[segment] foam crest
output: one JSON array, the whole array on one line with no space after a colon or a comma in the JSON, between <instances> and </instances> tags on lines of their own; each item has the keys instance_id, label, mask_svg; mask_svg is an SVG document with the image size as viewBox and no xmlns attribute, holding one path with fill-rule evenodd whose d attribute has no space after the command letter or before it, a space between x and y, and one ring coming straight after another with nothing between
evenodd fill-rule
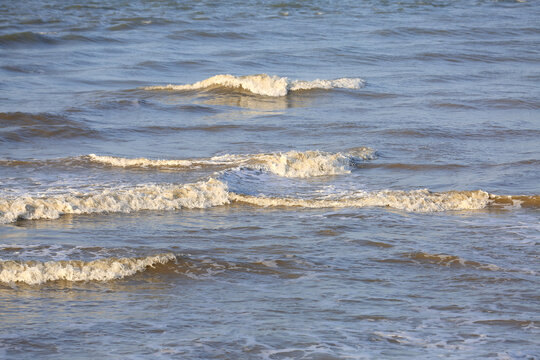
<instances>
[{"instance_id":1,"label":"foam crest","mask_svg":"<svg viewBox=\"0 0 540 360\"><path fill-rule=\"evenodd\" d=\"M206 208L225 204L229 202L226 184L214 179L184 185L147 185L124 189L108 189L98 193L59 195L48 197L20 197L12 199L0 199L0 222L7 223L22 219L55 219L64 214L82 214L115 212L128 213L144 210L175 210L183 208Z\"/></svg>"},{"instance_id":2,"label":"foam crest","mask_svg":"<svg viewBox=\"0 0 540 360\"><path fill-rule=\"evenodd\" d=\"M51 281L65 280L66 281L107 281L123 278L145 270L158 264L165 264L176 259L175 255L171 253L165 253L152 256L137 258L106 258L87 262L79 260L68 260L44 262L36 261L30 261L22 262L9 260L5 261L0 261L0 282L7 283L25 283L31 285L36 285Z\"/></svg>"},{"instance_id":3,"label":"foam crest","mask_svg":"<svg viewBox=\"0 0 540 360\"><path fill-rule=\"evenodd\" d=\"M293 207L316 208L329 208L334 207L338 208L351 207L387 207L412 212L430 212L464 210L473 210L485 208L490 203L489 194L481 190L475 191L453 191L437 193L433 193L426 190L400 191L385 190L377 192L358 192L341 198L333 199L332 198L316 199L284 198L258 197L231 193L230 200L265 207Z\"/></svg>"},{"instance_id":4,"label":"foam crest","mask_svg":"<svg viewBox=\"0 0 540 360\"><path fill-rule=\"evenodd\" d=\"M180 91L193 90L197 90L214 87L236 88L245 90L258 95L277 97L286 96L291 91L295 91L317 89L331 89L335 88L358 89L365 85L365 81L359 78L343 78L332 80L322 80L318 79L311 81L304 81L298 80L290 81L287 77L271 76L266 74L262 74L242 76L235 76L227 74L216 75L209 78L192 84L180 85L152 86L143 88L146 90L175 90Z\"/></svg>"}]
</instances>

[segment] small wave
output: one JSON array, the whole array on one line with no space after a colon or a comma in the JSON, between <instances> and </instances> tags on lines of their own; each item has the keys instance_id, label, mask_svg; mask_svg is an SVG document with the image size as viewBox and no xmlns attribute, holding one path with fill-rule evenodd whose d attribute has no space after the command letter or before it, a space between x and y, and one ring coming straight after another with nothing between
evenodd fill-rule
<instances>
[{"instance_id":1,"label":"small wave","mask_svg":"<svg viewBox=\"0 0 540 360\"><path fill-rule=\"evenodd\" d=\"M492 205L497 206L505 206L525 208L540 208L540 195L490 195Z\"/></svg>"},{"instance_id":2,"label":"small wave","mask_svg":"<svg viewBox=\"0 0 540 360\"><path fill-rule=\"evenodd\" d=\"M115 43L120 42L120 41L112 38L100 36L86 36L75 34L68 34L61 37L61 40L68 42L94 43L108 43L106 42Z\"/></svg>"},{"instance_id":3,"label":"small wave","mask_svg":"<svg viewBox=\"0 0 540 360\"><path fill-rule=\"evenodd\" d=\"M52 44L56 42L55 40L43 34L27 31L25 32L20 32L0 35L0 47L5 46L22 46L32 44Z\"/></svg>"},{"instance_id":4,"label":"small wave","mask_svg":"<svg viewBox=\"0 0 540 360\"><path fill-rule=\"evenodd\" d=\"M423 252L412 252L403 254L404 257L416 262L422 263L426 263L445 266L450 267L468 267L476 269L494 271L498 271L502 269L496 265L492 264L485 264L474 261L466 260L458 256L453 255L441 254L434 254Z\"/></svg>"},{"instance_id":5,"label":"small wave","mask_svg":"<svg viewBox=\"0 0 540 360\"><path fill-rule=\"evenodd\" d=\"M182 85L150 86L143 89L148 90L174 90L178 91L193 90L197 90L218 87L242 89L251 93L265 96L278 97L287 95L290 91L294 91L318 89L332 89L336 88L359 89L365 85L365 81L359 78L343 78L332 80L320 80L306 81L296 80L292 81L285 77L271 76L264 74L241 76L226 75L216 75L204 80L192 84Z\"/></svg>"},{"instance_id":6,"label":"small wave","mask_svg":"<svg viewBox=\"0 0 540 360\"><path fill-rule=\"evenodd\" d=\"M80 260L69 260L42 262L38 261L28 261L22 262L9 260L5 261L0 261L0 282L7 283L25 283L31 285L36 285L51 281L65 280L66 281L107 281L123 278L145 270L158 264L165 264L176 259L175 255L171 253L165 253L152 256L137 258L108 258L85 262Z\"/></svg>"},{"instance_id":7,"label":"small wave","mask_svg":"<svg viewBox=\"0 0 540 360\"><path fill-rule=\"evenodd\" d=\"M228 194L225 184L215 179L211 179L207 181L183 185L148 185L125 189L108 189L99 193L59 195L48 197L32 197L28 196L11 199L0 199L0 223L8 223L24 219L55 219L65 214L118 213L129 213L144 210L175 210L183 208L205 208L222 205L229 203Z\"/></svg>"},{"instance_id":8,"label":"small wave","mask_svg":"<svg viewBox=\"0 0 540 360\"><path fill-rule=\"evenodd\" d=\"M458 170L463 168L467 168L467 165L457 164L425 164L403 163L379 163L377 164L373 163L363 165L362 168L376 168L395 169L409 171L426 171L433 170L437 171Z\"/></svg>"},{"instance_id":9,"label":"small wave","mask_svg":"<svg viewBox=\"0 0 540 360\"><path fill-rule=\"evenodd\" d=\"M37 138L64 138L64 139L85 137L90 138L100 138L101 134L97 131L87 127L78 122L61 115L42 113L37 114L17 112L11 113L0 113L0 141L13 142L22 142L31 141Z\"/></svg>"},{"instance_id":10,"label":"small wave","mask_svg":"<svg viewBox=\"0 0 540 360\"><path fill-rule=\"evenodd\" d=\"M250 35L242 32L224 31L212 31L190 30L183 30L181 31L177 31L167 36L169 39L178 40L185 40L183 39L191 40L195 40L200 41L201 38L215 38L220 39L243 40L250 39L253 37Z\"/></svg>"},{"instance_id":11,"label":"small wave","mask_svg":"<svg viewBox=\"0 0 540 360\"><path fill-rule=\"evenodd\" d=\"M437 193L433 193L427 190L398 191L396 190L384 190L376 192L361 192L338 198L332 199L310 199L292 198L260 197L231 193L230 198L233 201L264 207L288 207L321 208L368 207L387 207L412 212L435 212L442 211L475 210L485 208L490 202L490 195L483 191L453 191Z\"/></svg>"}]
</instances>

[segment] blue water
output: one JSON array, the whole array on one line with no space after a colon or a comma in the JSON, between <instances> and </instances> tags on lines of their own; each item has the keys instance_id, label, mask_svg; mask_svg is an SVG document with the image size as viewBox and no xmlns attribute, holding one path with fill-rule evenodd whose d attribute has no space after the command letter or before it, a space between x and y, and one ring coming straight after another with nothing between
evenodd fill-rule
<instances>
[{"instance_id":1,"label":"blue water","mask_svg":"<svg viewBox=\"0 0 540 360\"><path fill-rule=\"evenodd\" d=\"M540 105L540 5L534 1L380 1L193 2L141 1L5 1L0 3L0 357L12 359L42 358L315 359L434 359L536 359L540 357L539 285ZM214 76L229 74L235 85Z\"/></svg>"}]
</instances>

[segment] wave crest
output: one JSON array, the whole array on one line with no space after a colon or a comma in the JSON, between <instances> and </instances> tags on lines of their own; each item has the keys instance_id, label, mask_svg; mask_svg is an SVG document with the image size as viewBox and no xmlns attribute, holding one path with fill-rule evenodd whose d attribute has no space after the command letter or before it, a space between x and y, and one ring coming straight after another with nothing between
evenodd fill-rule
<instances>
[{"instance_id":1,"label":"wave crest","mask_svg":"<svg viewBox=\"0 0 540 360\"><path fill-rule=\"evenodd\" d=\"M266 74L262 74L242 76L235 76L227 74L213 76L204 80L192 84L180 85L151 86L143 88L146 90L177 90L175 91L197 90L215 87L233 88L242 89L258 95L277 97L285 96L291 91L295 91L317 89L331 89L335 88L358 89L365 85L365 81L359 78L343 78L332 80L322 80L318 79L311 81L304 81L298 80L290 81L287 77L271 76Z\"/></svg>"},{"instance_id":2,"label":"wave crest","mask_svg":"<svg viewBox=\"0 0 540 360\"><path fill-rule=\"evenodd\" d=\"M33 285L41 284L46 282L62 280L71 281L107 281L123 278L145 270L147 268L159 264L165 264L176 259L175 255L171 253L166 253L140 258L108 258L95 260L87 262L79 260L68 260L44 262L34 261L30 261L22 262L9 260L5 261L0 261L0 282L9 283L13 283L18 282Z\"/></svg>"}]
</instances>

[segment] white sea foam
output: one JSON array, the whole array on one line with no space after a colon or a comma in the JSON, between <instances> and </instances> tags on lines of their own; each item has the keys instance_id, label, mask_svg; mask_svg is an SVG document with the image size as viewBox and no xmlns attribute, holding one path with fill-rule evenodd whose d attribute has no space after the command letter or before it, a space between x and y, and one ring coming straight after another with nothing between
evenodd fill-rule
<instances>
[{"instance_id":1,"label":"white sea foam","mask_svg":"<svg viewBox=\"0 0 540 360\"><path fill-rule=\"evenodd\" d=\"M5 261L0 261L0 282L9 283L13 283L18 282L33 285L41 284L50 281L64 280L71 281L107 281L123 278L145 270L147 268L159 264L164 264L176 259L175 255L171 253L165 253L152 256L137 258L108 258L91 261L69 260L43 262L35 261L30 261L22 262L9 260Z\"/></svg>"},{"instance_id":2,"label":"white sea foam","mask_svg":"<svg viewBox=\"0 0 540 360\"><path fill-rule=\"evenodd\" d=\"M367 148L357 148L348 153L332 153L317 151L307 151L303 152L291 151L284 153L233 155L228 154L205 159L154 160L145 158L132 159L119 157L103 156L92 154L85 156L89 161L118 167L145 167L168 168L213 165L227 165L232 167L245 166L270 172L280 176L304 178L318 176L342 174L350 172L350 166L357 162L374 158L374 150Z\"/></svg>"},{"instance_id":3,"label":"white sea foam","mask_svg":"<svg viewBox=\"0 0 540 360\"><path fill-rule=\"evenodd\" d=\"M359 192L338 198L312 199L290 198L281 198L259 197L231 193L229 197L231 201L235 201L265 207L293 207L316 208L326 208L335 207L339 208L348 207L388 207L411 212L429 212L482 209L490 203L489 194L481 190L475 191L453 191L437 193L433 193L426 190L400 191L386 190L375 192Z\"/></svg>"},{"instance_id":4,"label":"white sea foam","mask_svg":"<svg viewBox=\"0 0 540 360\"><path fill-rule=\"evenodd\" d=\"M0 223L7 223L22 219L54 219L64 214L79 214L117 212L128 213L143 210L174 210L184 208L204 208L222 205L229 202L227 189L225 184L215 179L211 179L207 181L183 185L147 185L124 189L108 189L99 193L58 195L49 197L19 197L12 199L0 199Z\"/></svg>"},{"instance_id":5,"label":"white sea foam","mask_svg":"<svg viewBox=\"0 0 540 360\"><path fill-rule=\"evenodd\" d=\"M216 75L204 80L191 84L181 85L151 86L143 88L146 90L175 90L179 91L186 90L196 90L214 87L239 88L255 94L274 97L286 96L291 91L295 91L315 89L331 89L335 88L358 89L365 85L365 81L359 78L343 78L332 80L323 80L317 79L312 81L290 80L286 77L270 76L266 74L262 74L242 76L235 76L227 74Z\"/></svg>"}]
</instances>

